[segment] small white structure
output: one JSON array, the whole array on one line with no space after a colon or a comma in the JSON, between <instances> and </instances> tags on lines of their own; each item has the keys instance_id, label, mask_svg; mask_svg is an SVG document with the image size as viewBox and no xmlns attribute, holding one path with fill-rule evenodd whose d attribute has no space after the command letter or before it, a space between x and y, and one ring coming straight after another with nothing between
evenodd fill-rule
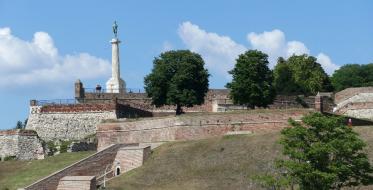
<instances>
[{"instance_id":1,"label":"small white structure","mask_svg":"<svg viewBox=\"0 0 373 190\"><path fill-rule=\"evenodd\" d=\"M109 93L125 93L126 91L126 85L123 79L120 78L120 69L119 50L119 45L120 41L117 37L117 27L116 21L113 26L113 30L115 35L115 38L114 38L110 41L112 45L112 77L107 81L106 86L106 92Z\"/></svg>"}]
</instances>

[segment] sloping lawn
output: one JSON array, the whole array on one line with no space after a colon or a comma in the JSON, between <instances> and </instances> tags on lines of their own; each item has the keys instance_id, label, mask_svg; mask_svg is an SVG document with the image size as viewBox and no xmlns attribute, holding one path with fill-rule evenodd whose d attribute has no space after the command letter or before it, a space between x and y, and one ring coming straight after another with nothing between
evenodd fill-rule
<instances>
[{"instance_id":1,"label":"sloping lawn","mask_svg":"<svg viewBox=\"0 0 373 190\"><path fill-rule=\"evenodd\" d=\"M250 180L251 176L264 173L271 170L274 160L281 157L281 147L277 142L280 137L280 132L271 132L273 133L250 135L240 135L220 137L202 140L167 143L155 149L147 162L141 167L113 179L108 182L108 189L113 190L145 190L149 189L156 190L179 190L184 189L193 190L202 189L206 190L210 189L233 190L262 189ZM372 164L373 162L373 126L354 128L368 144L367 151ZM373 189L373 187L364 187L360 189Z\"/></svg>"},{"instance_id":2,"label":"sloping lawn","mask_svg":"<svg viewBox=\"0 0 373 190\"><path fill-rule=\"evenodd\" d=\"M51 157L48 157L43 160L21 161L10 161L0 162L0 190L10 189L11 190L19 188L24 187L40 179L73 163L90 155L94 153L93 151L86 151L88 152L64 153Z\"/></svg>"}]
</instances>

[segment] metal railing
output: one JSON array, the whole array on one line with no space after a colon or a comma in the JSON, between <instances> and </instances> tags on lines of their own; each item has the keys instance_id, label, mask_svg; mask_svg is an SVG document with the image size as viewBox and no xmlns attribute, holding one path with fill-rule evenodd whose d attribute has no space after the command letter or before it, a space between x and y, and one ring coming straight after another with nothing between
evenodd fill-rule
<instances>
[{"instance_id":1,"label":"metal railing","mask_svg":"<svg viewBox=\"0 0 373 190\"><path fill-rule=\"evenodd\" d=\"M119 91L119 89L112 89L108 90L104 88L99 89L97 88L84 88L84 91L88 93L111 93L107 91ZM145 93L145 90L141 88L126 88L126 93Z\"/></svg>"},{"instance_id":2,"label":"metal railing","mask_svg":"<svg viewBox=\"0 0 373 190\"><path fill-rule=\"evenodd\" d=\"M36 100L36 105L38 106L55 105L67 105L71 104L71 105L80 103L75 99L52 99L50 100Z\"/></svg>"}]
</instances>

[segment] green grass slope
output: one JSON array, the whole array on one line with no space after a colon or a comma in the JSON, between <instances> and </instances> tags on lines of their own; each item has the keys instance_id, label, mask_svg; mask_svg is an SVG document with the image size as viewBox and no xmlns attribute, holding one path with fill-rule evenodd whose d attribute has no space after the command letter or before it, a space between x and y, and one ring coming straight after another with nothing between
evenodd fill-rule
<instances>
[{"instance_id":1,"label":"green grass slope","mask_svg":"<svg viewBox=\"0 0 373 190\"><path fill-rule=\"evenodd\" d=\"M251 176L264 173L271 170L274 159L281 157L281 147L277 142L281 136L278 132L264 134L227 136L202 140L179 142L173 142L165 144L155 149L149 160L141 167L113 179L108 182L108 189L117 190L150 189L154 190L207 189L233 189L237 190L242 189L262 189L249 181ZM368 144L367 150L372 163L373 153L373 127L358 127L356 130Z\"/></svg>"},{"instance_id":2,"label":"green grass slope","mask_svg":"<svg viewBox=\"0 0 373 190\"><path fill-rule=\"evenodd\" d=\"M93 151L86 151L88 152L67 153L63 153L52 157L48 157L43 160L21 161L12 161L0 162L0 190L10 189L11 190L23 187L28 185L71 164L90 155L94 153Z\"/></svg>"},{"instance_id":3,"label":"green grass slope","mask_svg":"<svg viewBox=\"0 0 373 190\"><path fill-rule=\"evenodd\" d=\"M194 141L174 142L165 144L155 149L149 160L141 167L109 181L108 189L124 189L128 190L135 189L157 189L161 190L176 189L247 189L250 185L249 176L256 174L271 166L273 160L281 154L279 145L275 143L279 138L279 133L269 133L260 135L243 135L227 136Z\"/></svg>"}]
</instances>

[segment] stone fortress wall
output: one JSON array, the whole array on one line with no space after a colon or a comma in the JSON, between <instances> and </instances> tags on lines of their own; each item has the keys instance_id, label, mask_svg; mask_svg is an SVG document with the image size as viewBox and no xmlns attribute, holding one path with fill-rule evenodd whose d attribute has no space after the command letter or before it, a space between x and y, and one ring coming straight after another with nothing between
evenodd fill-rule
<instances>
[{"instance_id":1,"label":"stone fortress wall","mask_svg":"<svg viewBox=\"0 0 373 190\"><path fill-rule=\"evenodd\" d=\"M87 136L95 133L97 124L104 119L115 119L117 118L115 105L111 104L77 104L73 105L59 105L37 106L31 106L26 129L36 131L39 137L45 141L58 140L80 140Z\"/></svg>"},{"instance_id":2,"label":"stone fortress wall","mask_svg":"<svg viewBox=\"0 0 373 190\"><path fill-rule=\"evenodd\" d=\"M35 131L25 130L21 130L10 130L0 131L0 157L4 158L7 157L13 157L17 159L23 160L40 159L44 159L44 154L42 145Z\"/></svg>"},{"instance_id":3,"label":"stone fortress wall","mask_svg":"<svg viewBox=\"0 0 373 190\"><path fill-rule=\"evenodd\" d=\"M341 91L335 94L335 104L334 113L341 115L344 115L358 118L363 119L368 119L373 120L373 87L360 87L358 88L349 88Z\"/></svg>"},{"instance_id":4,"label":"stone fortress wall","mask_svg":"<svg viewBox=\"0 0 373 190\"><path fill-rule=\"evenodd\" d=\"M30 113L26 129L31 130L35 130L38 134L40 138L46 141L57 140L77 140L81 139L96 132L96 126L103 120L125 118L130 118L160 116L174 115L175 111L175 106L168 106L156 107L151 104L151 99L144 93L135 93L131 92L125 93L115 93L87 92L80 81L75 82L75 93L76 103L70 104L40 104L35 100L30 100ZM183 108L185 112L189 113L198 112L214 112L234 110L232 102L229 96L229 90L225 89L210 89L206 95L204 104L191 107L192 108ZM278 109L300 108L305 106L296 101L296 96L278 96L273 104L269 108ZM305 97L306 107L313 107L314 97ZM246 107L238 109L247 109Z\"/></svg>"}]
</instances>

